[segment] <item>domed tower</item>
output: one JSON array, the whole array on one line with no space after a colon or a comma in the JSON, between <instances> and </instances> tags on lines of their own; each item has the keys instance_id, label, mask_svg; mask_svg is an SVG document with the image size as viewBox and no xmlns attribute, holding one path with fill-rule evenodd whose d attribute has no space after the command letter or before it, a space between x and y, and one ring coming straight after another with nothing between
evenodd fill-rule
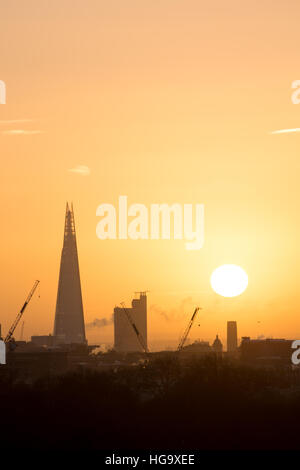
<instances>
[{"instance_id":1,"label":"domed tower","mask_svg":"<svg viewBox=\"0 0 300 470\"><path fill-rule=\"evenodd\" d=\"M214 341L212 346L212 350L217 353L222 353L223 349L223 347L222 343L219 338L217 334L216 337Z\"/></svg>"}]
</instances>

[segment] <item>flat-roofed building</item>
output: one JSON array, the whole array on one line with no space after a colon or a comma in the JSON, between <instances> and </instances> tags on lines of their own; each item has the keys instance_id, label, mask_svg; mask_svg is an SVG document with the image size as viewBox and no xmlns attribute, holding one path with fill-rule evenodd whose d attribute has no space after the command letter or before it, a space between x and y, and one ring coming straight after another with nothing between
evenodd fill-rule
<instances>
[{"instance_id":1,"label":"flat-roofed building","mask_svg":"<svg viewBox=\"0 0 300 470\"><path fill-rule=\"evenodd\" d=\"M124 308L120 307L116 307L114 310L114 347L117 352L129 352L144 351L138 340L137 336L124 311ZM145 343L147 346L147 299L146 292L139 292L139 299L133 299L131 308L126 309L128 312Z\"/></svg>"},{"instance_id":2,"label":"flat-roofed building","mask_svg":"<svg viewBox=\"0 0 300 470\"><path fill-rule=\"evenodd\" d=\"M237 350L238 345L237 334L237 322L235 321L228 321L227 324L227 352L230 353L235 353Z\"/></svg>"}]
</instances>

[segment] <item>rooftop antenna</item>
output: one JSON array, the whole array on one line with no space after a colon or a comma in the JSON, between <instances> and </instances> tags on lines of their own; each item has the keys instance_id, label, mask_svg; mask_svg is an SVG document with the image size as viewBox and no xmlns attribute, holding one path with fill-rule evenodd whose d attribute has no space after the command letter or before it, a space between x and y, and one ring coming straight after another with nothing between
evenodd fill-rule
<instances>
[{"instance_id":1,"label":"rooftop antenna","mask_svg":"<svg viewBox=\"0 0 300 470\"><path fill-rule=\"evenodd\" d=\"M134 294L137 295L139 294L141 296L146 296L147 293L151 291L147 290L145 291L135 291Z\"/></svg>"}]
</instances>

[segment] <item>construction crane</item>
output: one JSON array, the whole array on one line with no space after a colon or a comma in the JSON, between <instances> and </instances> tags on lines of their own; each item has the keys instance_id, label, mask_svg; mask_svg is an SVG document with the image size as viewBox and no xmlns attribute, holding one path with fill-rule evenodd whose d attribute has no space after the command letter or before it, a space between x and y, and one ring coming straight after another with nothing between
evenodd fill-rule
<instances>
[{"instance_id":1,"label":"construction crane","mask_svg":"<svg viewBox=\"0 0 300 470\"><path fill-rule=\"evenodd\" d=\"M27 298L23 306L19 312L15 320L9 330L4 342L7 343L10 341L17 326L25 310L35 291L40 281L38 280L36 280L30 292L29 293Z\"/></svg>"},{"instance_id":2,"label":"construction crane","mask_svg":"<svg viewBox=\"0 0 300 470\"><path fill-rule=\"evenodd\" d=\"M136 326L128 310L127 310L124 302L121 303L121 304L129 322L133 329L141 346L145 353L149 353L149 351L146 343L143 337Z\"/></svg>"},{"instance_id":3,"label":"construction crane","mask_svg":"<svg viewBox=\"0 0 300 470\"><path fill-rule=\"evenodd\" d=\"M196 307L192 316L189 322L187 327L184 332L181 338L178 346L177 351L181 351L182 350L187 339L189 333L193 324L197 314L200 308L198 307Z\"/></svg>"}]
</instances>

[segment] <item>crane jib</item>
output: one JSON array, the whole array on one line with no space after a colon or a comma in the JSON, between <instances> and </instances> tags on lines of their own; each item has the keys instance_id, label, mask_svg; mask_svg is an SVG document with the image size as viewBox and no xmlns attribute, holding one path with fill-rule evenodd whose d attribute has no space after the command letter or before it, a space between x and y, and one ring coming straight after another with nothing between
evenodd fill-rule
<instances>
[{"instance_id":1,"label":"crane jib","mask_svg":"<svg viewBox=\"0 0 300 470\"><path fill-rule=\"evenodd\" d=\"M183 347L189 334L191 328L195 319L196 315L199 310L199 307L197 307L194 312L185 331L184 332L183 336L181 338L180 342L178 346L177 351L180 351Z\"/></svg>"},{"instance_id":2,"label":"crane jib","mask_svg":"<svg viewBox=\"0 0 300 470\"><path fill-rule=\"evenodd\" d=\"M144 352L149 353L147 345L143 337L139 332L134 322L133 321L129 312L126 308L124 302L121 303L121 304L128 320L134 331L137 337L137 339L141 346L144 351Z\"/></svg>"},{"instance_id":3,"label":"crane jib","mask_svg":"<svg viewBox=\"0 0 300 470\"><path fill-rule=\"evenodd\" d=\"M139 333L136 326L135 325L134 323L133 325L132 325L137 335L139 335Z\"/></svg>"},{"instance_id":4,"label":"crane jib","mask_svg":"<svg viewBox=\"0 0 300 470\"><path fill-rule=\"evenodd\" d=\"M28 303L29 302L25 302L21 310L20 309L20 313L24 313L23 312L25 309Z\"/></svg>"},{"instance_id":5,"label":"crane jib","mask_svg":"<svg viewBox=\"0 0 300 470\"><path fill-rule=\"evenodd\" d=\"M24 304L22 308L19 312L6 337L5 338L4 342L6 343L10 341L15 330L21 318L23 313L32 297L40 281L38 280L36 280Z\"/></svg>"}]
</instances>

